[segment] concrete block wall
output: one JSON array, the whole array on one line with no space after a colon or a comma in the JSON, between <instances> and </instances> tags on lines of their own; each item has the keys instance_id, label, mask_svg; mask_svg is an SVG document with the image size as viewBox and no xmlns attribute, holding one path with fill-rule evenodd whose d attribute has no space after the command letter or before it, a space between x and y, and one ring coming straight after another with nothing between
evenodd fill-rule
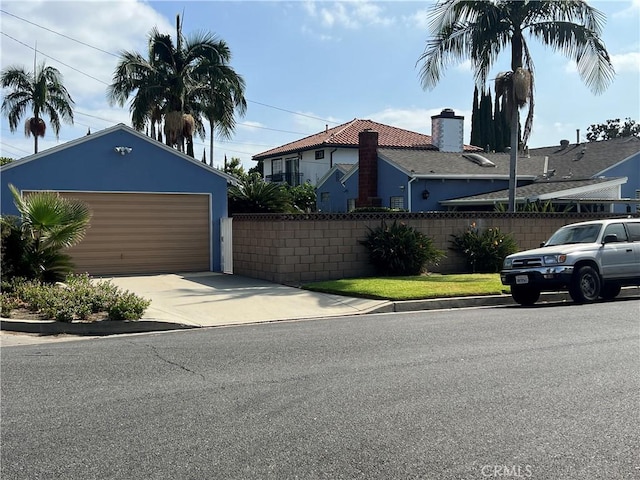
<instances>
[{"instance_id":1,"label":"concrete block wall","mask_svg":"<svg viewBox=\"0 0 640 480\"><path fill-rule=\"evenodd\" d=\"M235 274L256 278L283 284L296 285L318 281L354 277L370 276L375 273L368 260L368 250L359 243L365 239L369 228L376 228L383 220L389 224L395 220L412 226L432 239L435 247L444 251L447 256L436 266L430 266L429 271L441 273L456 273L465 271L465 257L450 249L452 235L459 235L472 225L483 230L489 228L499 228L502 233L512 233L516 240L520 250L535 248L562 225L603 217L603 214L543 214L521 213L509 214L489 212L435 212L431 213L392 213L314 214L286 215L274 214L246 214L234 215L233 228L233 262Z\"/></svg>"}]
</instances>

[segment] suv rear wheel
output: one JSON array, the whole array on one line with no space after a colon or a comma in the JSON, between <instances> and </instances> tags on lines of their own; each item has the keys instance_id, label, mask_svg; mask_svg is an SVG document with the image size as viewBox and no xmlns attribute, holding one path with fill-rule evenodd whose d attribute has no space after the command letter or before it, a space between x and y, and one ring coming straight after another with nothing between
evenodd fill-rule
<instances>
[{"instance_id":1,"label":"suv rear wheel","mask_svg":"<svg viewBox=\"0 0 640 480\"><path fill-rule=\"evenodd\" d=\"M511 287L511 293L514 300L519 304L525 306L530 306L536 303L540 296L540 290L536 288L513 285Z\"/></svg>"},{"instance_id":2,"label":"suv rear wheel","mask_svg":"<svg viewBox=\"0 0 640 480\"><path fill-rule=\"evenodd\" d=\"M582 266L575 272L569 287L569 293L572 299L577 303L589 303L597 300L600 294L601 284L600 278L596 270L590 266Z\"/></svg>"}]
</instances>

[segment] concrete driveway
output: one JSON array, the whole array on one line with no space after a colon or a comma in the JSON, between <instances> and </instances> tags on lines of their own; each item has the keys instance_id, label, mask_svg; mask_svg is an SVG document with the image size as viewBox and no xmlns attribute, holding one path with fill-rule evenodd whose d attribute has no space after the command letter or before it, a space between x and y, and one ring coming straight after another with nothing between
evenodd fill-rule
<instances>
[{"instance_id":1,"label":"concrete driveway","mask_svg":"<svg viewBox=\"0 0 640 480\"><path fill-rule=\"evenodd\" d=\"M152 301L142 319L175 323L193 326L218 326L284 320L360 314L388 305L389 301L361 299L311 292L296 288L240 276L208 272L200 273L102 277L122 289L127 290Z\"/></svg>"}]
</instances>

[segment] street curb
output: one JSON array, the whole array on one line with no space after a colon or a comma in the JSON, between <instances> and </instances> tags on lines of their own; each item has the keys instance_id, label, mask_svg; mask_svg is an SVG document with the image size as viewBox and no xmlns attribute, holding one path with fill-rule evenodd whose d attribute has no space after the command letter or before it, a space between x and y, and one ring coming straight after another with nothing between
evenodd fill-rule
<instances>
[{"instance_id":1,"label":"street curb","mask_svg":"<svg viewBox=\"0 0 640 480\"><path fill-rule=\"evenodd\" d=\"M197 325L191 325L151 320L129 321L110 321L65 323L52 320L28 320L0 318L0 330L36 334L43 336L66 334L82 336L104 336L121 334L142 333L201 328L207 328ZM381 313L398 313L405 312L499 306L505 305L517 306L510 294L466 297L438 298L434 299L390 302L363 312L362 315ZM572 302L571 298L567 292L543 292L537 305L552 302ZM640 298L640 287L628 287L622 289L617 298ZM259 320L250 324L263 323ZM265 323L275 322L270 320ZM220 326L230 326L226 324Z\"/></svg>"},{"instance_id":2,"label":"street curb","mask_svg":"<svg viewBox=\"0 0 640 480\"><path fill-rule=\"evenodd\" d=\"M388 305L381 306L368 311L367 313L381 313L452 309L479 307L486 307L507 305L512 306L518 306L510 294L495 295L466 297L439 298L392 302ZM564 302L573 302L568 292L544 292L540 294L540 299L536 304ZM622 289L617 298L625 298L640 297L640 287L627 287Z\"/></svg>"},{"instance_id":3,"label":"street curb","mask_svg":"<svg viewBox=\"0 0 640 480\"><path fill-rule=\"evenodd\" d=\"M7 331L37 334L44 336L66 334L82 336L105 336L119 334L142 333L186 329L201 328L197 326L151 320L131 321L116 321L82 322L70 323L51 320L25 320L0 318L0 330Z\"/></svg>"}]
</instances>

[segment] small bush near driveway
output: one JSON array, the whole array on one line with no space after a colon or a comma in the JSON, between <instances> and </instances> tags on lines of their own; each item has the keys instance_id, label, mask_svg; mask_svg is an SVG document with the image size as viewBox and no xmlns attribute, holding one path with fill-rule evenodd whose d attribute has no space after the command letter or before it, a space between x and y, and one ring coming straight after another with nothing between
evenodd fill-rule
<instances>
[{"instance_id":1,"label":"small bush near driveway","mask_svg":"<svg viewBox=\"0 0 640 480\"><path fill-rule=\"evenodd\" d=\"M11 282L3 282L0 306L0 314L4 317L8 317L17 310L27 311L46 319L54 319L62 322L106 320L136 320L140 319L151 302L126 291L122 291L108 281L101 281L93 282L88 275L69 275L65 283L51 284L30 280L15 279Z\"/></svg>"}]
</instances>

